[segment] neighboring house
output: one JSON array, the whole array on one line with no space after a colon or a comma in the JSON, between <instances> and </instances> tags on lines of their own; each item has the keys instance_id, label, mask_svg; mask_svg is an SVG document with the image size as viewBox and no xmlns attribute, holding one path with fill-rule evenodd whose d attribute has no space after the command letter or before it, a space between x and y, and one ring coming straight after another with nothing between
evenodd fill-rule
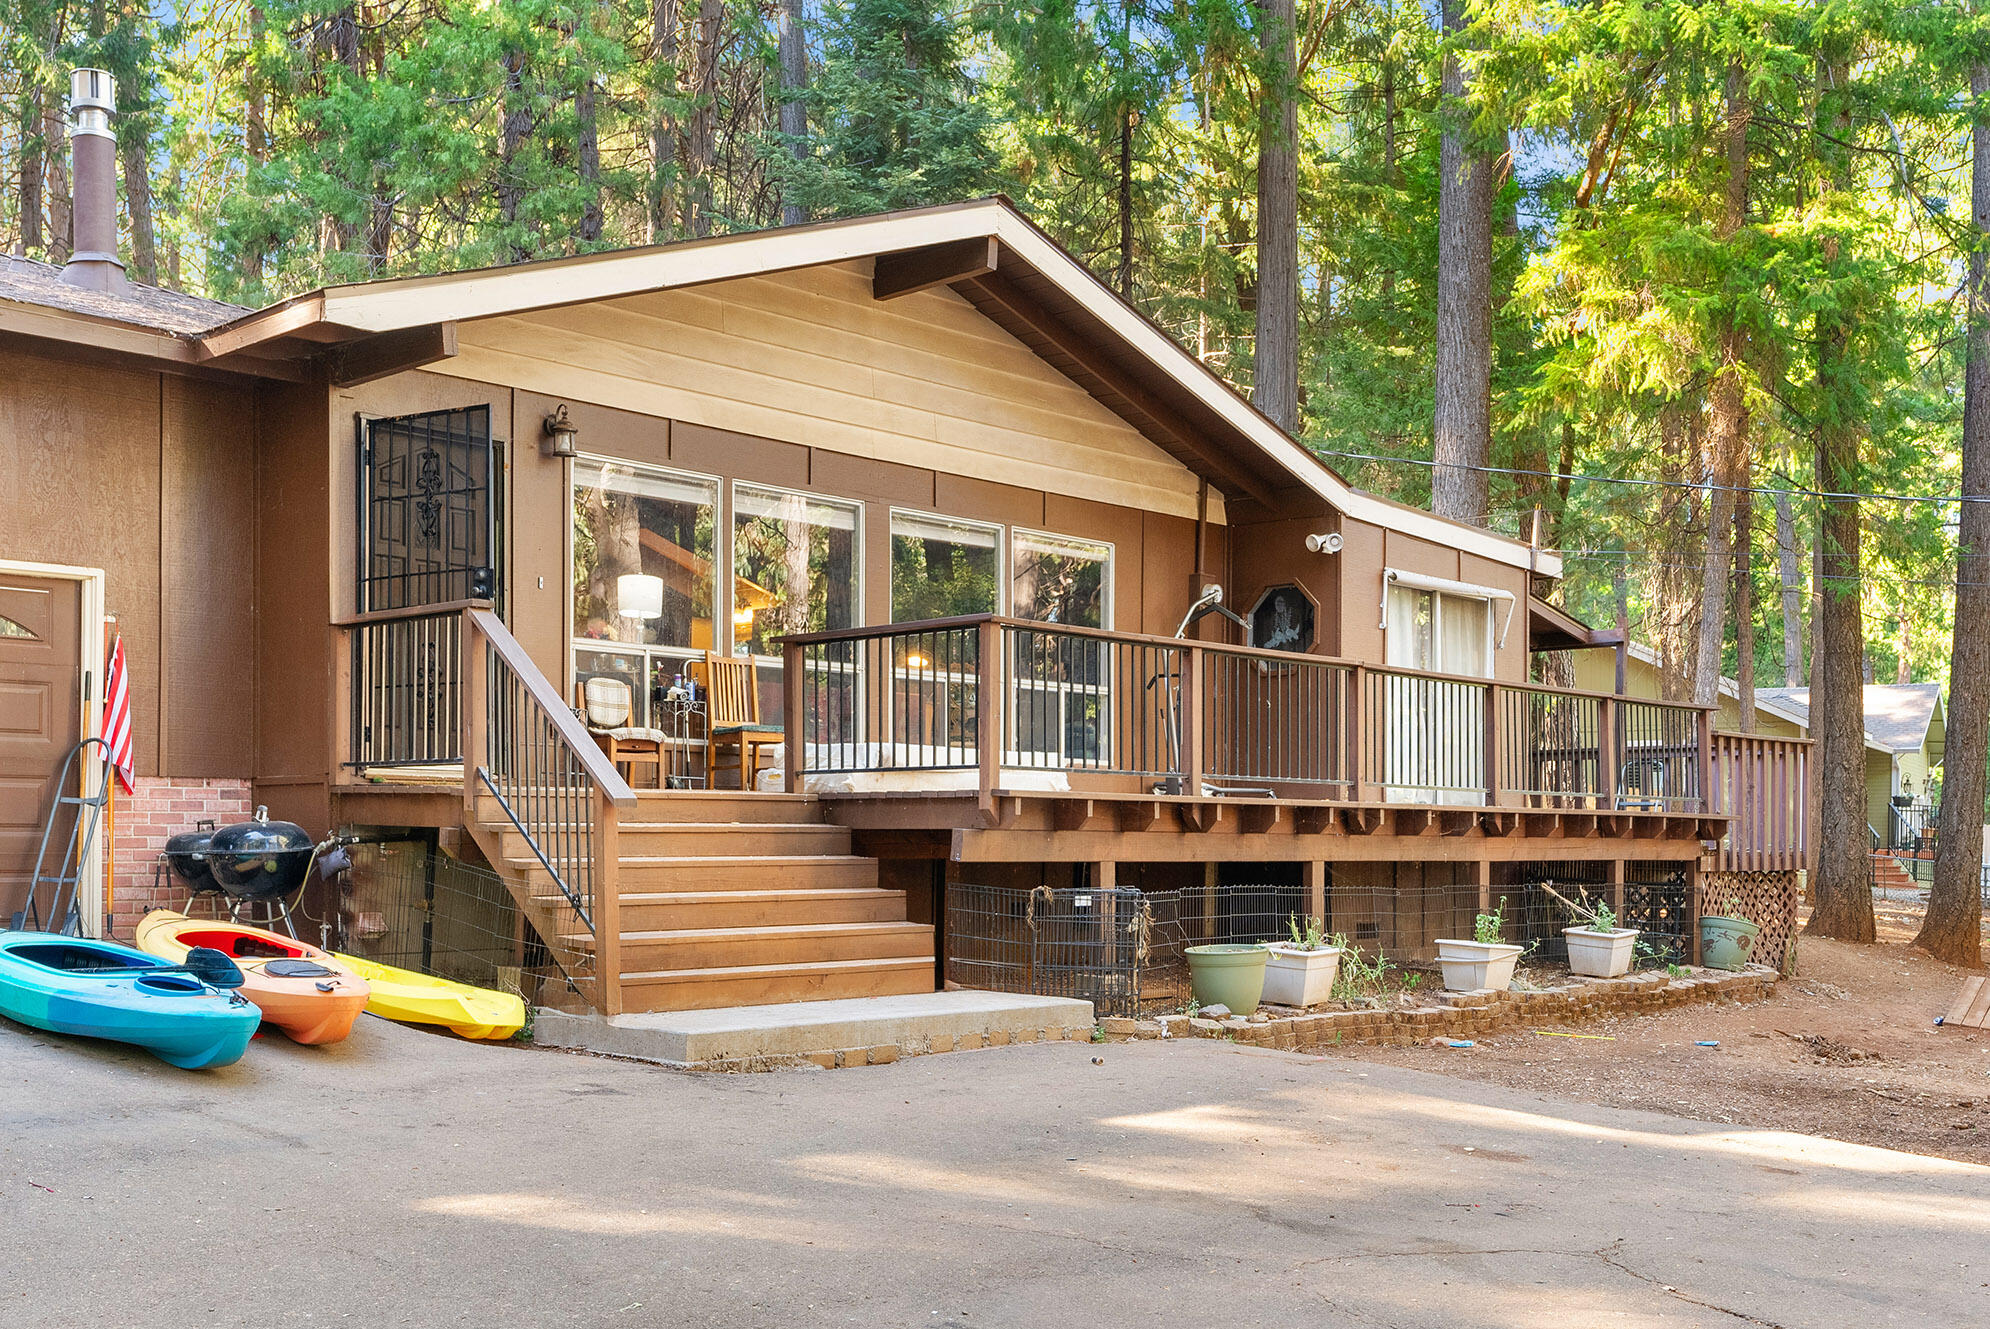
<instances>
[{"instance_id":1,"label":"neighboring house","mask_svg":"<svg viewBox=\"0 0 1990 1329\"><path fill-rule=\"evenodd\" d=\"M1867 821L1888 848L1916 848L1925 832L1931 828L1945 746L1945 714L1940 683L1871 685L1864 686L1864 725L1867 747ZM1809 688L1773 688L1760 691L1765 705L1778 705L1801 718L1808 733Z\"/></svg>"},{"instance_id":2,"label":"neighboring house","mask_svg":"<svg viewBox=\"0 0 1990 1329\"><path fill-rule=\"evenodd\" d=\"M1624 695L1658 700L1666 695L1663 671L1658 653L1642 642L1632 641L1625 643ZM1754 731L1784 737L1808 737L1806 716L1800 709L1783 706L1770 695L1771 689L1756 689ZM1615 652L1592 650L1574 654L1574 687L1604 692L1617 690ZM1742 729L1739 684L1725 675L1720 681L1715 727L1732 732Z\"/></svg>"},{"instance_id":3,"label":"neighboring house","mask_svg":"<svg viewBox=\"0 0 1990 1329\"><path fill-rule=\"evenodd\" d=\"M1251 883L1391 954L1427 955L1435 935L1469 935L1474 911L1549 877L1576 875L1687 949L1704 874L1744 867L1791 883L1806 851L1801 743L1719 737L1705 710L1530 686L1530 652L1596 643L1538 598L1561 572L1556 555L1350 488L1000 199L474 272L338 286L254 312L132 285L100 250L60 270L16 260L0 282L0 690L15 724L0 751L0 912L14 908L62 752L95 723L103 611L114 613L132 658L139 792L119 813L121 911L140 902L163 836L257 802L307 827L411 828L494 870L576 989L609 1012L931 990L955 935L947 904L958 886L992 892L1003 918L1033 921L1037 886L1123 898ZM632 790L604 752L654 746L677 784L766 751L778 772L736 791ZM112 227L110 181L78 175L78 226ZM1213 615L1177 629L1215 584L1268 650ZM710 725L682 701L685 673L738 712Z\"/></svg>"},{"instance_id":4,"label":"neighboring house","mask_svg":"<svg viewBox=\"0 0 1990 1329\"><path fill-rule=\"evenodd\" d=\"M1945 738L1944 710L1939 683L1864 686L1864 724L1866 743L1867 818L1886 847L1914 848L1932 824ZM1810 738L1809 688L1762 687L1755 690L1755 733ZM1641 642L1628 642L1625 648L1625 695L1654 699L1665 695L1663 672L1657 652ZM1574 655L1575 687L1608 692L1616 687L1614 653L1592 649ZM1721 678L1717 728L1740 730L1740 687L1732 678Z\"/></svg>"}]
</instances>

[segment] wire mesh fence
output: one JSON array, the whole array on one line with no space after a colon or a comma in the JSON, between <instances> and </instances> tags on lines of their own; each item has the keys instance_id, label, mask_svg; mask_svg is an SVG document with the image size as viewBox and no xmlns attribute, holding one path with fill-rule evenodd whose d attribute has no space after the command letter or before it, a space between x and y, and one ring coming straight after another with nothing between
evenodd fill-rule
<instances>
[{"instance_id":1,"label":"wire mesh fence","mask_svg":"<svg viewBox=\"0 0 1990 1329\"><path fill-rule=\"evenodd\" d=\"M520 994L530 1001L545 1000L566 987L563 977L498 875L440 852L425 838L363 843L352 850L353 866L336 914L328 922L334 947L360 957L431 975Z\"/></svg>"},{"instance_id":2,"label":"wire mesh fence","mask_svg":"<svg viewBox=\"0 0 1990 1329\"><path fill-rule=\"evenodd\" d=\"M1282 940L1309 912L1308 891L1298 885L1241 883L1174 889L1019 887L954 881L946 886L946 978L963 987L1073 997L1092 1002L1096 1015L1141 1016L1186 1008L1193 1000L1186 948L1204 944L1238 944ZM1469 869L1446 864L1330 864L1323 931L1347 950L1334 1000L1383 999L1434 988L1438 939L1473 938L1482 902L1499 915L1501 938L1527 946L1525 966L1566 963L1563 928L1577 922L1569 903L1613 898L1601 863L1520 864L1504 870L1483 896ZM1641 956L1645 964L1669 963L1685 956L1692 887L1684 867L1637 863L1624 884L1623 926L1647 929Z\"/></svg>"}]
</instances>

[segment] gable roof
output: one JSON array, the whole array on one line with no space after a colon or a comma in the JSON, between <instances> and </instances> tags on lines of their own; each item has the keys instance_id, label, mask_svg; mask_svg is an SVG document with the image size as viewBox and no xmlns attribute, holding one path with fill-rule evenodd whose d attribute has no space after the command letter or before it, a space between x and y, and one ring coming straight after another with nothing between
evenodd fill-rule
<instances>
[{"instance_id":1,"label":"gable roof","mask_svg":"<svg viewBox=\"0 0 1990 1329\"><path fill-rule=\"evenodd\" d=\"M274 377L303 378L311 360L328 355L354 357L376 375L453 355L455 323L862 259L890 262L926 286L947 285L1225 494L1249 496L1270 506L1280 490L1312 496L1349 517L1543 575L1560 576L1561 558L1511 538L1356 489L1265 416L1001 197L850 219L458 272L333 286L195 329L151 324L189 342L194 365Z\"/></svg>"},{"instance_id":2,"label":"gable roof","mask_svg":"<svg viewBox=\"0 0 1990 1329\"><path fill-rule=\"evenodd\" d=\"M1870 746L1894 755L1921 750L1929 740L1931 727L1940 720L1942 687L1939 683L1864 685L1864 728ZM1799 716L1807 731L1809 724L1810 688L1775 688L1758 690L1758 697L1772 697L1778 705Z\"/></svg>"}]
</instances>

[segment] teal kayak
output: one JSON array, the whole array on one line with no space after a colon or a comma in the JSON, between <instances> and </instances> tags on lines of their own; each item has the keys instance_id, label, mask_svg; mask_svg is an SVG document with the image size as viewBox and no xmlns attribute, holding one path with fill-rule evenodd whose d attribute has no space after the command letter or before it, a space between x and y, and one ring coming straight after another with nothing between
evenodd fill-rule
<instances>
[{"instance_id":1,"label":"teal kayak","mask_svg":"<svg viewBox=\"0 0 1990 1329\"><path fill-rule=\"evenodd\" d=\"M146 1049L172 1065L188 1069L224 1066L241 1059L262 1018L258 1007L236 993L217 988L186 972L169 972L157 957L115 943L38 932L0 931L0 1014L34 1028L133 1044Z\"/></svg>"}]
</instances>

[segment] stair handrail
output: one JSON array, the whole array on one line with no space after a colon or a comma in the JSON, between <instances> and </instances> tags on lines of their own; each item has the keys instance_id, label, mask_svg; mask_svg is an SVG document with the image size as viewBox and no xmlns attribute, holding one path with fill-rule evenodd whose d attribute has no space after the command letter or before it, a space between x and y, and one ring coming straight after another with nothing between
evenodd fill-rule
<instances>
[{"instance_id":1,"label":"stair handrail","mask_svg":"<svg viewBox=\"0 0 1990 1329\"><path fill-rule=\"evenodd\" d=\"M593 938L598 988L596 1004L606 1015L620 1014L618 834L620 813L637 805L636 795L544 674L496 615L485 607L464 609L463 801L466 821L474 819L479 791L488 789ZM515 679L529 703L585 777L591 806L586 839L588 879L585 891L555 862L573 848L564 805L554 809L552 817L535 816L532 809L512 807L491 772L492 745L501 740L492 725L490 684L499 664ZM565 842L549 851L549 841Z\"/></svg>"}]
</instances>

